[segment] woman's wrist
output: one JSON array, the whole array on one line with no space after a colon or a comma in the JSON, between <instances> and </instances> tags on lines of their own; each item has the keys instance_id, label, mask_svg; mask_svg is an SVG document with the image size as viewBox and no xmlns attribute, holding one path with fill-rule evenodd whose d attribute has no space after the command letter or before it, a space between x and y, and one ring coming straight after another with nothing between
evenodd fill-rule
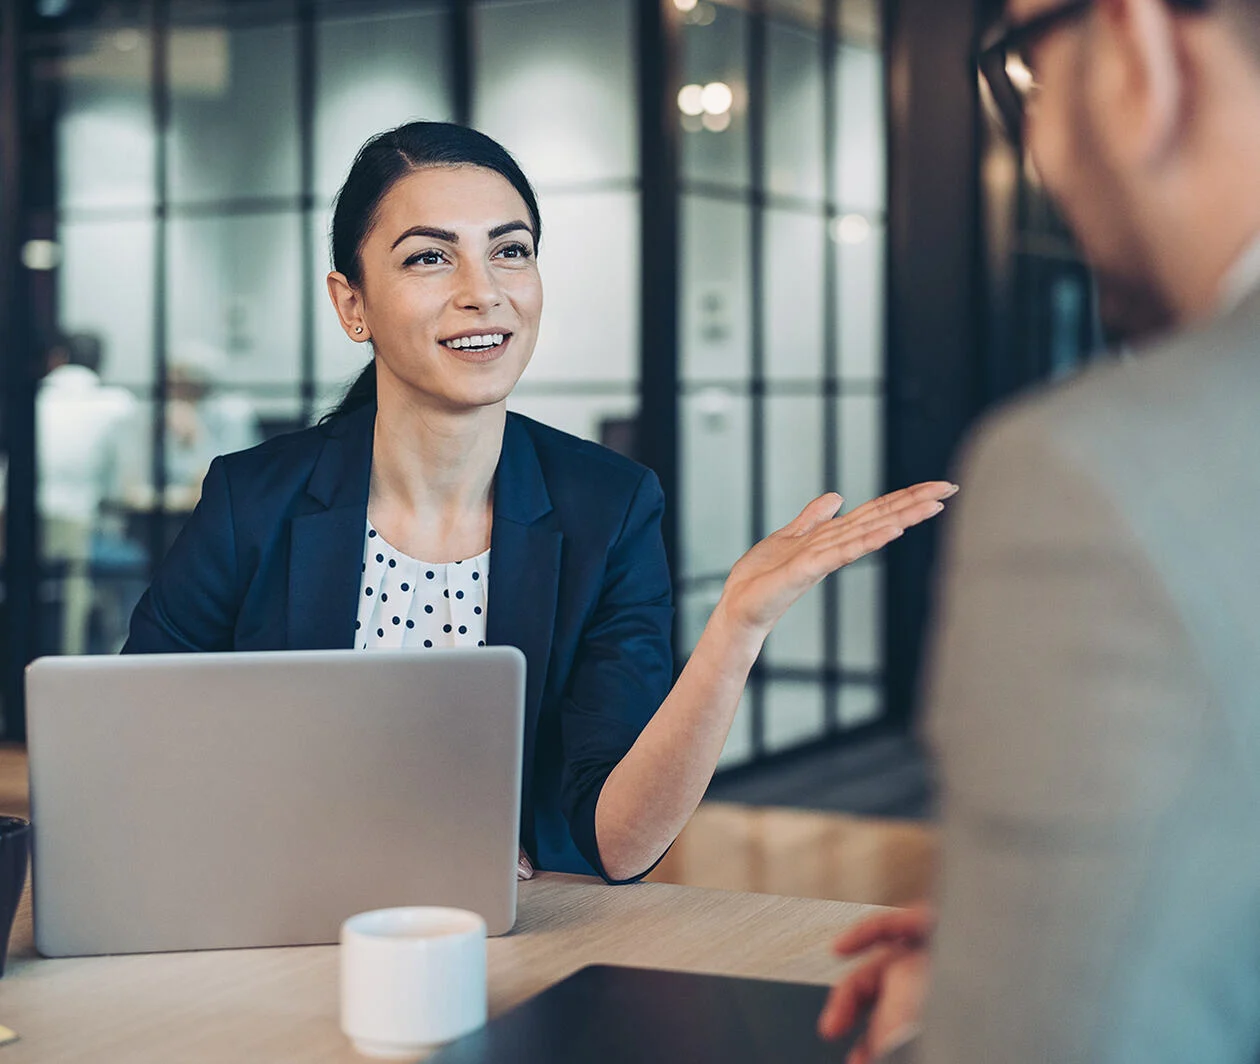
<instances>
[{"instance_id":1,"label":"woman's wrist","mask_svg":"<svg viewBox=\"0 0 1260 1064\"><path fill-rule=\"evenodd\" d=\"M728 598L723 594L713 611L701 637L701 644L706 644L724 660L727 667L741 667L750 668L760 653L768 634L767 630L740 619L731 609Z\"/></svg>"}]
</instances>

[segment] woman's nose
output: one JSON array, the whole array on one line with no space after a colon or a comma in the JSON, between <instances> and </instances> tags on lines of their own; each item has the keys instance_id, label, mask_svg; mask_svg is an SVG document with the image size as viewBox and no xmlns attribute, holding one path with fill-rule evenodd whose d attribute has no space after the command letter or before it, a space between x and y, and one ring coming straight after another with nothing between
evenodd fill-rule
<instances>
[{"instance_id":1,"label":"woman's nose","mask_svg":"<svg viewBox=\"0 0 1260 1064\"><path fill-rule=\"evenodd\" d=\"M502 293L491 271L487 265L477 262L466 262L460 266L457 276L456 302L464 309L484 310L499 305L502 301Z\"/></svg>"}]
</instances>

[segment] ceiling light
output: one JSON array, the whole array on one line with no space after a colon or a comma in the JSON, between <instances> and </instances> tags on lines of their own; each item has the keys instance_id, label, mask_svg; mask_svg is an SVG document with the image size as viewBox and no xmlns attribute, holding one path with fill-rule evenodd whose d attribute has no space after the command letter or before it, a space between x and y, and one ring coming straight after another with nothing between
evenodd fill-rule
<instances>
[{"instance_id":1,"label":"ceiling light","mask_svg":"<svg viewBox=\"0 0 1260 1064\"><path fill-rule=\"evenodd\" d=\"M693 116L698 116L706 110L704 99L705 88L697 84L687 84L679 91L677 99L679 109L684 115Z\"/></svg>"},{"instance_id":2,"label":"ceiling light","mask_svg":"<svg viewBox=\"0 0 1260 1064\"><path fill-rule=\"evenodd\" d=\"M857 245L866 241L870 235L871 227L869 220L861 214L847 214L835 220L832 225L832 236L837 242L848 245Z\"/></svg>"},{"instance_id":3,"label":"ceiling light","mask_svg":"<svg viewBox=\"0 0 1260 1064\"><path fill-rule=\"evenodd\" d=\"M731 109L733 102L733 93L730 87L723 82L718 81L706 84L701 92L700 102L704 111L711 115L718 115L726 113Z\"/></svg>"},{"instance_id":4,"label":"ceiling light","mask_svg":"<svg viewBox=\"0 0 1260 1064\"><path fill-rule=\"evenodd\" d=\"M38 271L49 271L54 269L61 263L61 246L53 241L45 239L33 239L25 242L21 249L21 261L27 269Z\"/></svg>"}]
</instances>

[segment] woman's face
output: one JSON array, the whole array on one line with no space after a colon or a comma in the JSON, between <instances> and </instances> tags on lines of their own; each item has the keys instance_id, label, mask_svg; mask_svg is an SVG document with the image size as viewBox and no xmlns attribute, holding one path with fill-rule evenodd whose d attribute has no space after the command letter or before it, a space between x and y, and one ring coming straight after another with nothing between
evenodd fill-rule
<instances>
[{"instance_id":1,"label":"woman's face","mask_svg":"<svg viewBox=\"0 0 1260 1064\"><path fill-rule=\"evenodd\" d=\"M524 200L504 177L488 169L468 165L420 169L397 181L381 201L374 224L360 248L362 286L354 290L339 273L329 275L329 288L347 334L353 339L374 341L380 387L401 386L449 409L467 409L501 403L514 387L534 352L543 299L530 216Z\"/></svg>"}]
</instances>

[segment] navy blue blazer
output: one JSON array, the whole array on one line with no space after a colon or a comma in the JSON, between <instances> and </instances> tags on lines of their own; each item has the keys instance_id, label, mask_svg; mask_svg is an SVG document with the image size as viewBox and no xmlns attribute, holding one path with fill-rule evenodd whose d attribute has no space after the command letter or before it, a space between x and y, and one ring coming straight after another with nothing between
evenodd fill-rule
<instances>
[{"instance_id":1,"label":"navy blue blazer","mask_svg":"<svg viewBox=\"0 0 1260 1064\"><path fill-rule=\"evenodd\" d=\"M672 681L670 581L660 528L664 497L653 472L599 446L509 413L495 482L486 642L519 647L527 658L521 842L539 869L605 875L596 844L595 807L603 783L666 696ZM215 460L206 475L200 501L134 612L124 653L352 648L354 644L376 407L370 405L333 421Z\"/></svg>"}]
</instances>

